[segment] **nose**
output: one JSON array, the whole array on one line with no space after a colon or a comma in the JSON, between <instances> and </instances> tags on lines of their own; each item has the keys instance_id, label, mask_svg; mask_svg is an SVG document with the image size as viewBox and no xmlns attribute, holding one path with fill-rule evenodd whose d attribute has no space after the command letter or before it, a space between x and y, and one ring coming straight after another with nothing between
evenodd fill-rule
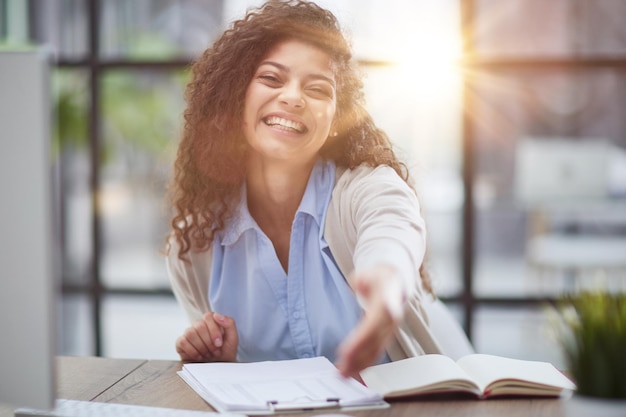
<instances>
[{"instance_id":1,"label":"nose","mask_svg":"<svg viewBox=\"0 0 626 417\"><path fill-rule=\"evenodd\" d=\"M304 108L305 104L304 98L300 87L294 83L284 84L282 91L280 95L280 102L290 107L297 108Z\"/></svg>"}]
</instances>

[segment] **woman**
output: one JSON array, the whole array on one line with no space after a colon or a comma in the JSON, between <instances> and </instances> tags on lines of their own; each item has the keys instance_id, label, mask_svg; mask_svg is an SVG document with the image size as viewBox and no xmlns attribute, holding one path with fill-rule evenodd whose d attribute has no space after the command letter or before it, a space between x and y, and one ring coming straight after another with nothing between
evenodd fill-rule
<instances>
[{"instance_id":1,"label":"woman","mask_svg":"<svg viewBox=\"0 0 626 417\"><path fill-rule=\"evenodd\" d=\"M407 168L395 157L387 136L376 127L363 105L362 84L357 75L349 46L334 16L311 2L270 2L235 22L193 65L193 77L187 88L184 131L176 160L171 195L175 212L167 262L173 290L193 323L175 343L181 360L208 361L251 361L284 359L323 355L334 361L343 375L353 375L373 364L420 354L441 352L428 327L421 303L432 289L422 266L425 252L425 229L417 198L409 184Z\"/></svg>"}]
</instances>

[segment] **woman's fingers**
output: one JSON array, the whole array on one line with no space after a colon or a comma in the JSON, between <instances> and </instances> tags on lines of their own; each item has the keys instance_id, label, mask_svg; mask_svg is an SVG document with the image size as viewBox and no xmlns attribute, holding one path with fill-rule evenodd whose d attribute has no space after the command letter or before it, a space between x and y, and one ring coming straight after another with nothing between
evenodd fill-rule
<instances>
[{"instance_id":1,"label":"woman's fingers","mask_svg":"<svg viewBox=\"0 0 626 417\"><path fill-rule=\"evenodd\" d=\"M198 326L195 322L194 325L186 330L184 334L178 339L176 345L177 351L183 360L201 360L208 359L212 354L204 339L198 329Z\"/></svg>"},{"instance_id":2,"label":"woman's fingers","mask_svg":"<svg viewBox=\"0 0 626 417\"><path fill-rule=\"evenodd\" d=\"M225 316L218 313L213 313L213 317L216 323L220 325L222 332L222 343L221 347L223 354L221 360L228 361L235 361L238 347L238 334L235 321L232 317Z\"/></svg>"},{"instance_id":3,"label":"woman's fingers","mask_svg":"<svg viewBox=\"0 0 626 417\"><path fill-rule=\"evenodd\" d=\"M340 346L338 350L338 356L337 366L342 375L347 376L356 376L363 369L375 363L383 352L386 344L395 329L393 322L387 312L383 311L381 316L370 311L366 315L359 324Z\"/></svg>"},{"instance_id":4,"label":"woman's fingers","mask_svg":"<svg viewBox=\"0 0 626 417\"><path fill-rule=\"evenodd\" d=\"M176 341L175 348L176 346L176 351L180 357L182 361L198 360L201 356L199 352L186 340L185 336L180 336Z\"/></svg>"},{"instance_id":5,"label":"woman's fingers","mask_svg":"<svg viewBox=\"0 0 626 417\"><path fill-rule=\"evenodd\" d=\"M216 313L209 312L204 315L203 319L192 324L176 342L176 349L182 360L230 361L235 360L238 344L238 337L235 324L233 319ZM225 339L228 339L228 343L225 347Z\"/></svg>"},{"instance_id":6,"label":"woman's fingers","mask_svg":"<svg viewBox=\"0 0 626 417\"><path fill-rule=\"evenodd\" d=\"M403 298L402 286L392 267L380 266L372 269L355 273L352 280L355 286L355 290L365 303L366 312L362 320L340 346L337 354L338 360L337 367L344 376L357 376L360 371L376 362L382 354L386 345L393 335L397 328L402 316Z\"/></svg>"},{"instance_id":7,"label":"woman's fingers","mask_svg":"<svg viewBox=\"0 0 626 417\"><path fill-rule=\"evenodd\" d=\"M195 326L198 333L211 355L218 357L221 356L221 349L223 337L223 329L215 320L212 313L210 312L205 314L202 321L196 322Z\"/></svg>"}]
</instances>

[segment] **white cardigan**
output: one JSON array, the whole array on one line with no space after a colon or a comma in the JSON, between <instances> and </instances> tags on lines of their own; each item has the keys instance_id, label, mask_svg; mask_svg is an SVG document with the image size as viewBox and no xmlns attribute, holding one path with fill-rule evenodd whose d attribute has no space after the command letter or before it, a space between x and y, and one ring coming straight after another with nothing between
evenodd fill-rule
<instances>
[{"instance_id":1,"label":"white cardigan","mask_svg":"<svg viewBox=\"0 0 626 417\"><path fill-rule=\"evenodd\" d=\"M407 296L403 320L395 337L386 348L387 353L392 361L427 353L443 353L428 324L428 319L423 304L433 302L424 298L431 297L423 291L419 270L424 257L426 243L424 222L420 214L420 208L415 192L388 166L369 167L360 166L352 170L337 170L336 179L324 225L324 236L339 267L351 286L352 271L365 269L380 264L386 264L394 266L403 282ZM173 291L177 299L186 312L191 322L201 319L204 313L211 311L208 299L208 292L212 258L212 248L201 252L188 251L189 263L178 258L178 245L173 238L166 262Z\"/></svg>"}]
</instances>

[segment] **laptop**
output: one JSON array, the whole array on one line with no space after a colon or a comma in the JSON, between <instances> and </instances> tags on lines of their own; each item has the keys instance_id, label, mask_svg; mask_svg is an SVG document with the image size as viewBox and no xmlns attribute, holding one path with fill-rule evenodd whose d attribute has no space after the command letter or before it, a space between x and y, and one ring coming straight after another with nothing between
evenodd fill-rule
<instances>
[{"instance_id":1,"label":"laptop","mask_svg":"<svg viewBox=\"0 0 626 417\"><path fill-rule=\"evenodd\" d=\"M530 204L556 202L570 202L595 201L607 198L609 193L609 174L612 146L608 141L600 138L529 137L521 139L516 148L515 171L515 191L517 199L523 203Z\"/></svg>"}]
</instances>

